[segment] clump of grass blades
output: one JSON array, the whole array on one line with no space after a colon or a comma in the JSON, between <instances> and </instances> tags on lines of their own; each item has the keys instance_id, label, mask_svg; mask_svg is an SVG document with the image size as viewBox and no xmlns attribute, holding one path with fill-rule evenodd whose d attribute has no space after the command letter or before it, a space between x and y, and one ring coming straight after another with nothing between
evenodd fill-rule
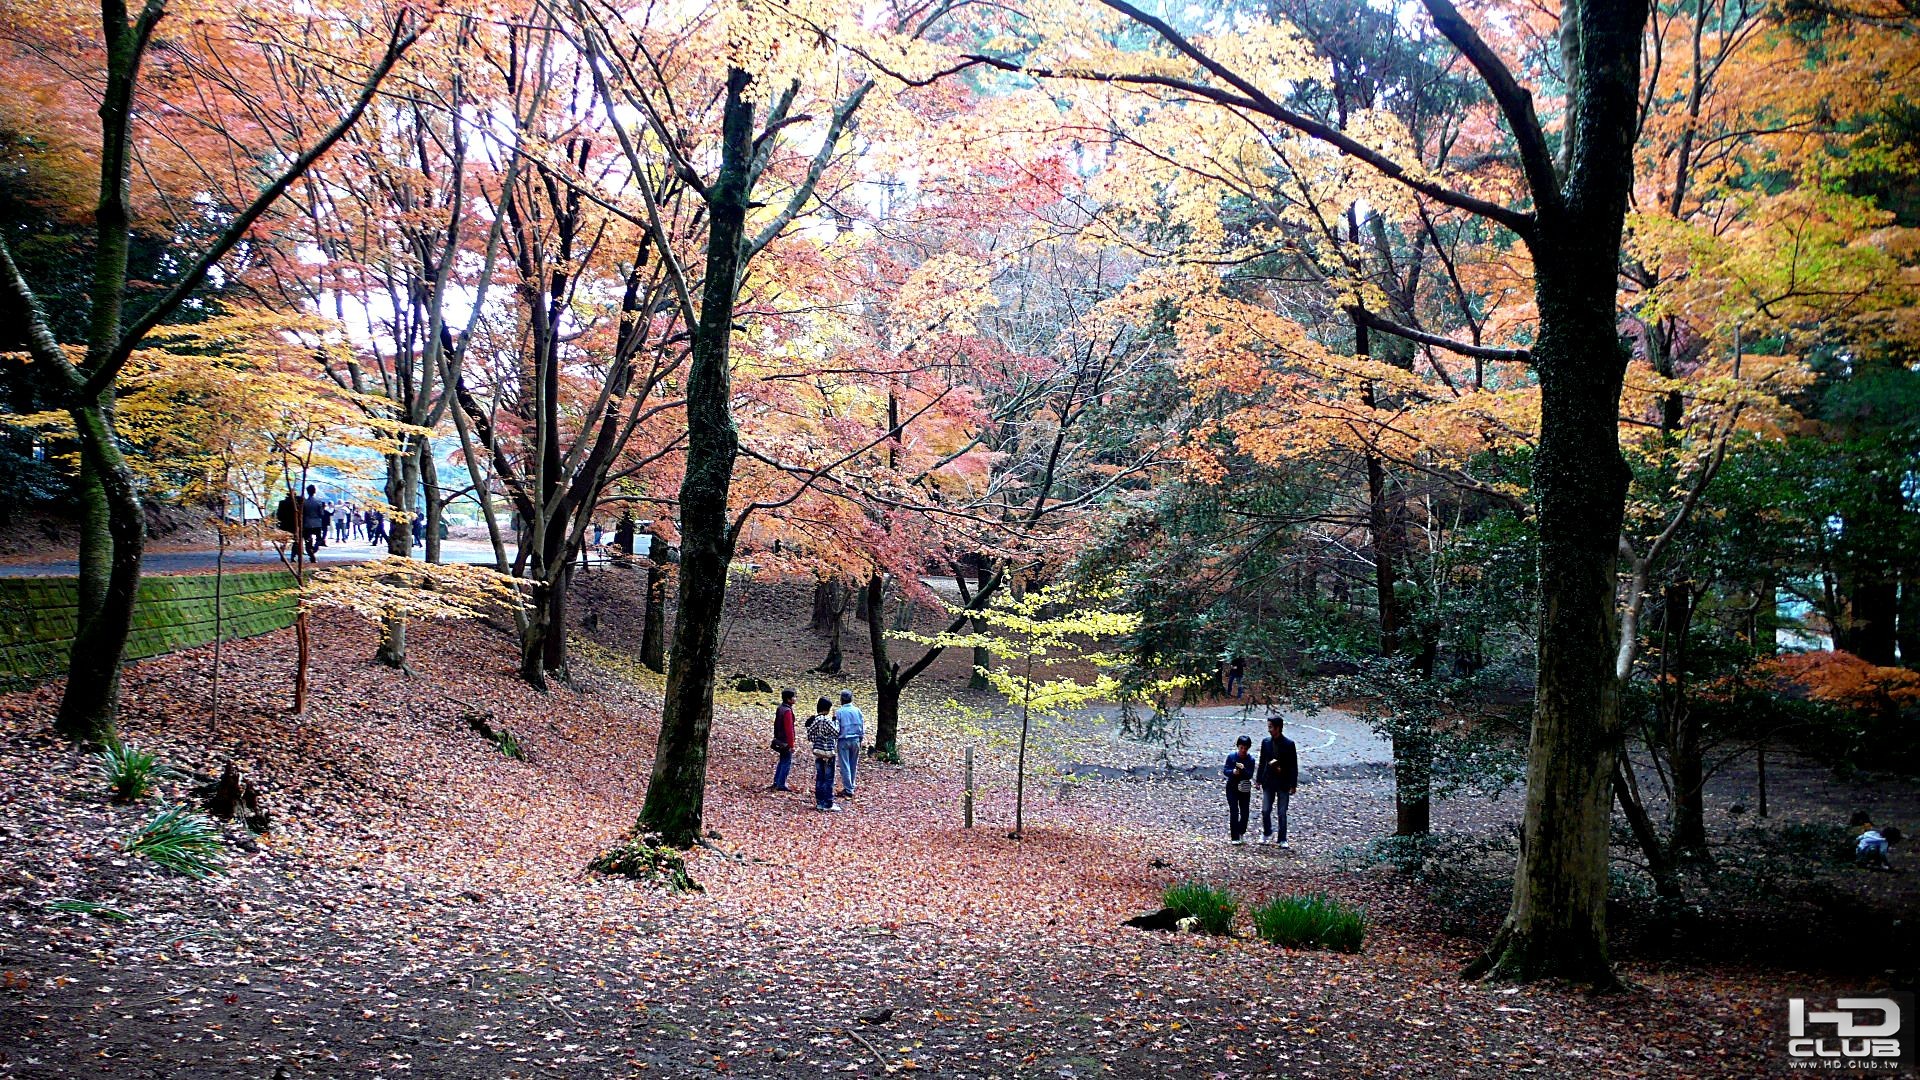
<instances>
[{"instance_id":1,"label":"clump of grass blades","mask_svg":"<svg viewBox=\"0 0 1920 1080\"><path fill-rule=\"evenodd\" d=\"M1358 951L1365 937L1366 921L1363 912L1323 894L1315 893L1279 897L1254 909L1251 914L1256 934L1270 943L1292 947L1321 947L1349 953Z\"/></svg>"},{"instance_id":2,"label":"clump of grass blades","mask_svg":"<svg viewBox=\"0 0 1920 1080\"><path fill-rule=\"evenodd\" d=\"M108 747L97 756L97 768L109 784L113 801L124 803L138 801L152 792L161 778L170 772L159 764L155 756L128 743L119 743Z\"/></svg>"},{"instance_id":3,"label":"clump of grass blades","mask_svg":"<svg viewBox=\"0 0 1920 1080\"><path fill-rule=\"evenodd\" d=\"M1239 907L1239 901L1230 891L1214 887L1199 881L1190 880L1167 886L1163 892L1163 906L1175 912L1182 918L1194 918L1201 932L1222 937L1231 932L1231 925Z\"/></svg>"},{"instance_id":4,"label":"clump of grass blades","mask_svg":"<svg viewBox=\"0 0 1920 1080\"><path fill-rule=\"evenodd\" d=\"M134 918L127 913L111 907L90 902L72 899L56 899L45 904L48 910L67 913L91 915L114 922L128 922Z\"/></svg>"},{"instance_id":5,"label":"clump of grass blades","mask_svg":"<svg viewBox=\"0 0 1920 1080\"><path fill-rule=\"evenodd\" d=\"M172 806L164 809L140 828L124 846L125 852L145 856L168 870L199 880L226 872L221 836L215 823L205 815L180 806Z\"/></svg>"}]
</instances>

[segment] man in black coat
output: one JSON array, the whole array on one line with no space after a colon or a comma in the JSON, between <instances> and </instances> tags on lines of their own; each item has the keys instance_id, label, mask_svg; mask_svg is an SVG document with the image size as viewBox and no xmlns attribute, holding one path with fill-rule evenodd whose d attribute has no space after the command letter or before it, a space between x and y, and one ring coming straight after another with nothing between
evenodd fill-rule
<instances>
[{"instance_id":1,"label":"man in black coat","mask_svg":"<svg viewBox=\"0 0 1920 1080\"><path fill-rule=\"evenodd\" d=\"M1269 735L1262 740L1256 781L1262 792L1262 807L1263 843L1277 843L1282 848L1288 848L1288 811L1291 797L1298 785L1298 758L1295 743L1284 735L1284 717L1276 715L1268 718Z\"/></svg>"}]
</instances>

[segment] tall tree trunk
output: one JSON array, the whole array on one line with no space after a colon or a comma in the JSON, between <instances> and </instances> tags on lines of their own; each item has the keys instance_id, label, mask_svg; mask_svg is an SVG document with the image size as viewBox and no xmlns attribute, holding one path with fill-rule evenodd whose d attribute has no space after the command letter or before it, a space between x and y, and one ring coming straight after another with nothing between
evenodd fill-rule
<instances>
[{"instance_id":1,"label":"tall tree trunk","mask_svg":"<svg viewBox=\"0 0 1920 1080\"><path fill-rule=\"evenodd\" d=\"M645 591L640 659L644 667L655 672L665 672L664 622L665 608L665 570L662 564L665 558L665 543L658 535L648 534L648 564L645 574Z\"/></svg>"},{"instance_id":2,"label":"tall tree trunk","mask_svg":"<svg viewBox=\"0 0 1920 1080\"><path fill-rule=\"evenodd\" d=\"M81 742L111 744L117 740L115 725L120 685L119 669L138 588L145 535L144 514L133 475L121 455L113 428L114 400L111 386L89 399L84 394L85 375L102 369L121 342L131 240L131 215L128 196L131 152L132 98L149 32L161 9L152 4L132 23L123 0L103 0L101 11L106 50L105 87L99 108L102 136L87 353L82 373L66 369L73 385L64 387L80 448L82 515L78 621L69 660L68 679L54 723L55 731ZM39 323L42 349L52 344L43 316L27 296L27 323Z\"/></svg>"},{"instance_id":3,"label":"tall tree trunk","mask_svg":"<svg viewBox=\"0 0 1920 1080\"><path fill-rule=\"evenodd\" d=\"M1365 457L1368 498L1368 528L1374 563L1374 579L1378 617L1378 645L1381 656L1391 659L1400 654L1403 617L1398 591L1398 559L1404 547L1404 521L1390 501L1386 464L1379 455L1369 452ZM1396 716L1391 737L1395 786L1396 836L1424 835L1430 831L1430 788L1431 740L1425 732L1405 728L1408 721ZM1410 369L1412 357L1410 345L1390 339L1380 351L1388 361ZM1375 350L1367 327L1356 319L1353 326L1356 355L1372 356ZM1370 386L1363 397L1369 408L1376 406L1374 389ZM1351 235L1358 238L1358 225L1350 218Z\"/></svg>"},{"instance_id":4,"label":"tall tree trunk","mask_svg":"<svg viewBox=\"0 0 1920 1080\"><path fill-rule=\"evenodd\" d=\"M1567 0L1562 10L1562 68L1574 89L1563 125L1564 179L1556 176L1529 102L1513 103L1527 91L1505 91L1507 114L1527 132L1522 151L1535 209L1528 229L1539 327L1531 356L1541 387L1540 435L1533 461L1533 490L1537 509L1540 606L1537 631L1537 692L1530 743L1521 850L1510 911L1486 954L1467 971L1523 980L1558 977L1599 986L1617 986L1608 958L1605 921L1610 817L1616 759L1621 747L1617 572L1625 499L1631 475L1619 449L1617 409L1629 352L1618 331L1616 299L1625 215L1633 183L1634 145L1638 138L1641 52L1649 10L1646 0ZM1462 31L1442 25L1457 44Z\"/></svg>"},{"instance_id":5,"label":"tall tree trunk","mask_svg":"<svg viewBox=\"0 0 1920 1080\"><path fill-rule=\"evenodd\" d=\"M723 116L720 169L706 198L710 217L702 301L686 379L687 448L680 502L682 536L678 602L658 748L639 825L671 844L689 847L699 839L703 818L713 693L729 565L736 539L728 518L728 500L739 441L730 410L730 350L736 290L742 262L752 154L753 106L746 96L749 74L737 68L728 70Z\"/></svg>"},{"instance_id":6,"label":"tall tree trunk","mask_svg":"<svg viewBox=\"0 0 1920 1080\"><path fill-rule=\"evenodd\" d=\"M1533 487L1538 508L1540 600L1537 693L1530 743L1521 852L1510 913L1485 958L1469 970L1524 980L1557 976L1598 985L1613 985L1605 931L1609 829L1614 761L1621 744L1618 679L1614 676L1619 633L1615 599L1619 540L1630 473L1619 451L1616 416L1627 354L1614 323L1614 270L1619 252L1617 225L1610 244L1605 234L1535 255L1541 331L1533 355L1542 385L1540 437L1534 460Z\"/></svg>"}]
</instances>

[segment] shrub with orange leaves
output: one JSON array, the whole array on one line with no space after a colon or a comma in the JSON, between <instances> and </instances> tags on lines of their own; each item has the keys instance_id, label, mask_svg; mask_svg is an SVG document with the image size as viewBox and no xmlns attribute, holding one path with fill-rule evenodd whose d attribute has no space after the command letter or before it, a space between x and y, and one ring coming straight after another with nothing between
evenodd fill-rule
<instances>
[{"instance_id":1,"label":"shrub with orange leaves","mask_svg":"<svg viewBox=\"0 0 1920 1080\"><path fill-rule=\"evenodd\" d=\"M1848 709L1866 712L1891 713L1920 705L1920 672L1903 668L1878 666L1845 651L1792 653L1765 661L1759 666L1762 672L1802 692L1812 700Z\"/></svg>"}]
</instances>

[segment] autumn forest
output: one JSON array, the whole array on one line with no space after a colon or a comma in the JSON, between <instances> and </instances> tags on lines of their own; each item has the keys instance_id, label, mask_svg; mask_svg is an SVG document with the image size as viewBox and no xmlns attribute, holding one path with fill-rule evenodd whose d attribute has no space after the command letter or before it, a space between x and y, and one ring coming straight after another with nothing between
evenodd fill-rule
<instances>
[{"instance_id":1,"label":"autumn forest","mask_svg":"<svg viewBox=\"0 0 1920 1080\"><path fill-rule=\"evenodd\" d=\"M0 0L0 1076L431 1076L1723 1076L1914 1067L1920 889L1902 830L1920 828L1920 20L1913 0L886 0L321 0Z\"/></svg>"}]
</instances>

